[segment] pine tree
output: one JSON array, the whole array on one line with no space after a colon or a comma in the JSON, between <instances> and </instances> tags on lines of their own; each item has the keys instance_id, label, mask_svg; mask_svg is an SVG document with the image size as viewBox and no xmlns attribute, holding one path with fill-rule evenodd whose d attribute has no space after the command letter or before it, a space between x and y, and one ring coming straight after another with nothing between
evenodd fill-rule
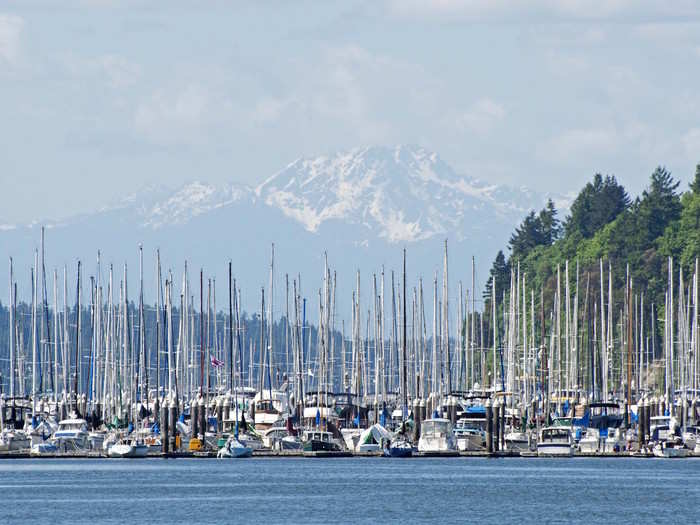
<instances>
[{"instance_id":1,"label":"pine tree","mask_svg":"<svg viewBox=\"0 0 700 525\"><path fill-rule=\"evenodd\" d=\"M637 229L640 239L653 240L662 235L665 229L671 221L677 220L680 216L681 210L680 196L676 192L681 182L673 180L670 172L660 166L652 173L650 187L645 190L639 203Z\"/></svg>"},{"instance_id":2,"label":"pine tree","mask_svg":"<svg viewBox=\"0 0 700 525\"><path fill-rule=\"evenodd\" d=\"M692 183L690 183L690 187L691 191L695 194L700 194L700 165L699 163L696 167L695 177Z\"/></svg>"},{"instance_id":3,"label":"pine tree","mask_svg":"<svg viewBox=\"0 0 700 525\"><path fill-rule=\"evenodd\" d=\"M547 245L553 244L560 236L562 230L560 222L556 217L557 211L552 200L549 199L545 208L539 214L538 218L540 225L540 235L541 243Z\"/></svg>"},{"instance_id":4,"label":"pine tree","mask_svg":"<svg viewBox=\"0 0 700 525\"><path fill-rule=\"evenodd\" d=\"M488 302L491 301L493 284L495 278L496 288L496 293L497 301L498 303L501 299L503 291L510 281L510 266L506 260L505 256L502 250L499 250L490 270L489 274L489 278L486 284L483 296L484 300Z\"/></svg>"},{"instance_id":5,"label":"pine tree","mask_svg":"<svg viewBox=\"0 0 700 525\"><path fill-rule=\"evenodd\" d=\"M600 174L596 174L593 180L584 187L574 201L571 207L571 214L567 219L565 225L565 231L567 235L578 234L585 238L590 238L601 228L615 219L618 215L629 207L630 203L629 197L623 186L618 183L614 176L608 176L604 177Z\"/></svg>"}]
</instances>

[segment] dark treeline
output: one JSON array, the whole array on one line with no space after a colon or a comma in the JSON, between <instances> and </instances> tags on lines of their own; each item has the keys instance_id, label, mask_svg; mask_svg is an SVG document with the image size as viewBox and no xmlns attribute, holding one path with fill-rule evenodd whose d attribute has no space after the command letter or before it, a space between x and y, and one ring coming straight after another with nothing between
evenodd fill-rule
<instances>
[{"instance_id":1,"label":"dark treeline","mask_svg":"<svg viewBox=\"0 0 700 525\"><path fill-rule=\"evenodd\" d=\"M242 374L244 384L248 384L251 360L253 365L253 386L257 386L260 363L260 314L247 315L244 311L241 315L240 344L242 348ZM32 355L32 321L31 304L19 303L16 307L17 341L17 369L24 369L24 392L29 394L31 387ZM54 309L48 309L48 330L40 312L37 321L44 326L37 327L40 376L38 380L40 391L51 391L53 378L47 368L53 363L54 333ZM226 364L221 367L221 373L229 375L229 327L228 314L217 313L215 332L213 312L208 331L206 309L204 323L204 341L212 356L217 357ZM283 316L273 323L273 371L275 384L280 385L287 370L293 370L292 343L287 337L288 325ZM91 348L94 335L91 308L83 306L81 317L80 374L81 390L86 392L92 355ZM155 388L157 366L156 307L147 305L144 309L144 353L149 359L149 382L151 388ZM0 368L2 391L7 392L8 384L7 371L9 367L9 308L0 303ZM139 354L139 324L138 305L133 302L129 304L130 343L134 354ZM74 305L68 312L68 331L70 359L74 368L77 310ZM318 337L317 327L307 323L303 331L305 339L305 350L313 361ZM161 387L167 380L167 350L165 344L165 324L161 316L161 344L160 381ZM200 347L200 316L197 310L189 321L194 334L190 338L197 354ZM173 307L173 347L179 344L180 309ZM342 341L341 332L335 332L335 341L337 352L336 365L340 371ZM59 311L59 361L63 350L63 312ZM106 306L103 311L103 335L105 334ZM269 326L265 321L265 340L267 345ZM216 370L211 366L210 373L214 375ZM241 366L240 357L236 367ZM210 335L207 344L207 331Z\"/></svg>"}]
</instances>

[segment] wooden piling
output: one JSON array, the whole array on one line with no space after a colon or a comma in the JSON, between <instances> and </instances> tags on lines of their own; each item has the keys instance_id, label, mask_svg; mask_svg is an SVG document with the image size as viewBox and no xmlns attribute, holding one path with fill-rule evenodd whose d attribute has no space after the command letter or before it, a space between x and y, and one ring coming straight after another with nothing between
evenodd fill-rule
<instances>
[{"instance_id":1,"label":"wooden piling","mask_svg":"<svg viewBox=\"0 0 700 525\"><path fill-rule=\"evenodd\" d=\"M202 437L202 443L204 440L207 428L207 417L208 415L207 410L208 408L206 404L203 397L200 397L198 402L199 408L198 412L199 412L200 423L199 424L199 430Z\"/></svg>"},{"instance_id":2,"label":"wooden piling","mask_svg":"<svg viewBox=\"0 0 700 525\"><path fill-rule=\"evenodd\" d=\"M486 435L487 451L489 454L493 453L493 429L492 406L491 399L487 399L485 404L486 420Z\"/></svg>"},{"instance_id":3,"label":"wooden piling","mask_svg":"<svg viewBox=\"0 0 700 525\"><path fill-rule=\"evenodd\" d=\"M500 406L499 401L495 400L492 407L493 432L492 436L493 442L493 451L497 453L500 449Z\"/></svg>"}]
</instances>

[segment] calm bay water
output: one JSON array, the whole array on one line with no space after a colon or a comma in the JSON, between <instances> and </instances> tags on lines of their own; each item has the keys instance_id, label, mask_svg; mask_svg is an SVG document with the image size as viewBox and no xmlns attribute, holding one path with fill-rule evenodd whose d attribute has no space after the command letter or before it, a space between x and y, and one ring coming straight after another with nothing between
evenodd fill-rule
<instances>
[{"instance_id":1,"label":"calm bay water","mask_svg":"<svg viewBox=\"0 0 700 525\"><path fill-rule=\"evenodd\" d=\"M258 458L238 460L192 459L95 460L0 460L0 523L184 523L188 524L229 523L376 523L380 522L495 523L646 523L666 521L673 516L693 521L700 498L700 460L574 458L570 459L506 458L385 459L381 458L314 459L310 458Z\"/></svg>"}]
</instances>

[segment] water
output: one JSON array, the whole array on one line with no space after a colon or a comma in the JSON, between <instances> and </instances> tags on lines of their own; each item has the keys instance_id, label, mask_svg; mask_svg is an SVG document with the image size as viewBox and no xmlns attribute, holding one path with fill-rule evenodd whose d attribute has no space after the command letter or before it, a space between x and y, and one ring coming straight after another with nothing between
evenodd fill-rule
<instances>
[{"instance_id":1,"label":"water","mask_svg":"<svg viewBox=\"0 0 700 525\"><path fill-rule=\"evenodd\" d=\"M700 492L700 459L685 460L598 458L545 459L537 458L425 458L403 459L367 458L257 458L236 460L186 459L101 460L86 459L0 460L0 523L162 523L166 524L249 523L378 523L382 522L493 523L656 523L676 517L693 521Z\"/></svg>"}]
</instances>

